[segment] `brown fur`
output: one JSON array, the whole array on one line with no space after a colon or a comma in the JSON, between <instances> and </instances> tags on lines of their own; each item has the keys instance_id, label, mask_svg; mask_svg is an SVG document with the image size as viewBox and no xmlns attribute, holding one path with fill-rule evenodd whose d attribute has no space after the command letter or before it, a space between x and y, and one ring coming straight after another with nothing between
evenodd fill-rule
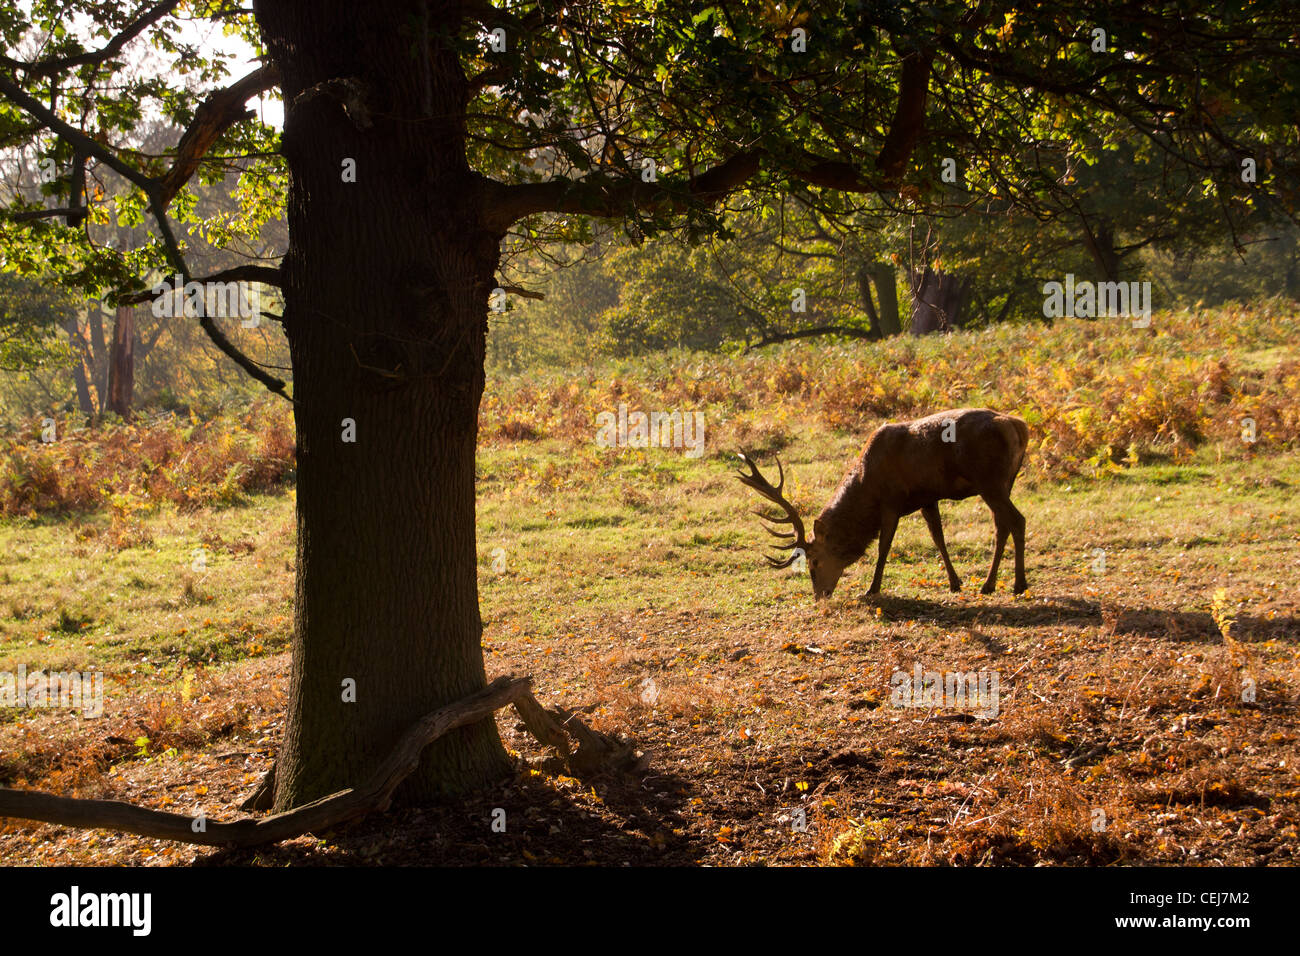
<instances>
[{"instance_id":1,"label":"brown fur","mask_svg":"<svg viewBox=\"0 0 1300 956\"><path fill-rule=\"evenodd\" d=\"M937 506L939 500L960 500L979 494L993 511L997 532L994 560L984 590L991 593L1008 534L1016 540L1016 593L1026 589L1023 562L1024 518L1010 502L1010 492L1022 465L1028 441L1028 429L1023 420L986 409L956 409L905 422L882 425L869 439L856 466L843 478L831 501L814 522L813 541L822 543L818 550L840 569L860 559L872 541L880 537L879 558L870 594L879 590L883 567L898 519L921 509L948 570L951 589L961 587L946 553ZM951 421L955 441L943 441L946 424Z\"/></svg>"}]
</instances>

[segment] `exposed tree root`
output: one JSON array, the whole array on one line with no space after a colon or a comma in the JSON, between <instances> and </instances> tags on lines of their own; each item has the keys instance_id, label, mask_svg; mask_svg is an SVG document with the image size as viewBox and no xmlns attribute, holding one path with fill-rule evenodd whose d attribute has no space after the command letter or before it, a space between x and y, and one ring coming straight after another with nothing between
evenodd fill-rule
<instances>
[{"instance_id":1,"label":"exposed tree root","mask_svg":"<svg viewBox=\"0 0 1300 956\"><path fill-rule=\"evenodd\" d=\"M417 769L424 747L453 729L478 722L512 703L529 732L545 745L555 748L575 774L587 773L608 767L626 769L643 761L642 756L626 743L593 731L567 711L543 709L531 693L531 678L501 677L473 695L424 716L404 734L390 755L361 787L344 790L308 804L268 817L223 822L140 807L119 801L68 798L43 792L0 788L0 817L17 817L82 828L107 829L199 845L230 847L246 847L277 842L311 832L319 832L387 808L398 785ZM269 806L275 771L273 767L241 808L254 809ZM570 737L578 744L576 750L570 749Z\"/></svg>"},{"instance_id":2,"label":"exposed tree root","mask_svg":"<svg viewBox=\"0 0 1300 956\"><path fill-rule=\"evenodd\" d=\"M575 715L561 708L546 711L529 692L513 701L514 707L529 733L540 742L557 750L572 772L579 776L605 769L630 770L644 767L647 758L626 743L590 729ZM577 750L570 750L569 738L577 742Z\"/></svg>"}]
</instances>

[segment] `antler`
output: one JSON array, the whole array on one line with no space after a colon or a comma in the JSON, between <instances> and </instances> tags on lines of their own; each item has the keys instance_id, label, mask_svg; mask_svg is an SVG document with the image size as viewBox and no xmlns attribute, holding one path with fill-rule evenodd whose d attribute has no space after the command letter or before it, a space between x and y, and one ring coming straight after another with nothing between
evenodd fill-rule
<instances>
[{"instance_id":1,"label":"antler","mask_svg":"<svg viewBox=\"0 0 1300 956\"><path fill-rule=\"evenodd\" d=\"M765 559L775 568L789 567L808 547L804 526L797 512L781 493L784 485L784 472L778 457L779 482L775 487L761 474L753 460L743 453L739 453L739 457L750 467L750 474L738 473L737 477L742 483L756 491L764 498L781 508L785 513L785 517L775 517L760 511L753 512L766 521L788 524L793 530L788 533L764 527L769 533L790 543L778 546L783 550L794 551L785 561L766 554Z\"/></svg>"}]
</instances>

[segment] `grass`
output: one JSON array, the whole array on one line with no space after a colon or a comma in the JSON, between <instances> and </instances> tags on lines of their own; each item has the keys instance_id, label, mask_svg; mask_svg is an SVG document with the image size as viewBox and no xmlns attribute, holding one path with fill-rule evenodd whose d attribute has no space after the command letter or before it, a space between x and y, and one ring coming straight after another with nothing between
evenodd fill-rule
<instances>
[{"instance_id":1,"label":"grass","mask_svg":"<svg viewBox=\"0 0 1300 956\"><path fill-rule=\"evenodd\" d=\"M634 408L692 407L654 362L592 376L567 400L569 384L532 377L496 384L494 394L534 395L512 409L516 439L492 428L502 409L487 406L478 470L480 589L488 673L533 673L543 700L588 708L595 727L632 735L652 757L645 781L581 783L533 769L479 801L552 823L516 828L486 850L475 806L411 811L253 854L218 856L228 862L418 862L433 844L444 862L1094 864L1294 864L1300 857L1300 775L1295 690L1300 677L1300 460L1292 430L1248 446L1231 426L1233 400L1168 413L1199 422L1196 441L1174 442L1143 397L1111 443L1142 443L1140 454L1087 461L1088 442L1046 464L1032 457L1013 497L1028 522L1028 594L1013 597L1006 563L996 595L980 596L993 522L979 499L943 505L948 544L965 589L953 596L919 515L902 521L878 599L863 595L870 562L853 566L831 600L814 604L807 578L766 568L752 495L732 478L731 449L746 435L788 462L796 505L815 513L849 465L872 423L845 429L832 422L851 399L803 386L773 404L740 400L745 386L794 367L866 367L886 361L870 347L832 352L807 346L760 358L719 359L702 381L735 402L710 404L708 454L691 460L675 449L604 449L592 442L591 412L618 389ZM292 614L293 494L252 494L236 506L11 518L0 524L0 668L104 669L111 679L102 723L55 711L0 711L0 783L167 805L201 805L226 818L267 765L277 743ZM133 838L79 839L59 828L9 821L0 824L0 857L11 863L188 862L213 853ZM1001 681L997 719L889 706L892 674L917 665L943 671L996 670ZM1232 316L1233 328L1257 331L1222 384L1225 396L1277 396L1269 422L1291 422L1289 399L1278 391L1299 351L1275 340L1293 319ZM909 394L935 394L927 411L952 404L951 371L1013 346L1019 333L997 331L891 346L945 364ZM1093 381L1130 381L1102 357ZM526 756L532 747L503 719L506 743ZM1035 427L1036 452L1049 451L1050 426ZM1057 324L1064 343L1091 331ZM1205 365L1181 362L1198 383Z\"/></svg>"},{"instance_id":2,"label":"grass","mask_svg":"<svg viewBox=\"0 0 1300 956\"><path fill-rule=\"evenodd\" d=\"M254 645L266 651L285 647L289 635L289 616L267 612L269 607L286 608L292 583L293 537L292 495L258 496L243 507L179 512L172 506L135 521L146 543L120 549L110 538L111 518L95 514L68 521L14 520L0 525L0 670L20 665L66 670L139 668L148 671L242 659ZM15 719L15 711L0 709L0 720Z\"/></svg>"}]
</instances>

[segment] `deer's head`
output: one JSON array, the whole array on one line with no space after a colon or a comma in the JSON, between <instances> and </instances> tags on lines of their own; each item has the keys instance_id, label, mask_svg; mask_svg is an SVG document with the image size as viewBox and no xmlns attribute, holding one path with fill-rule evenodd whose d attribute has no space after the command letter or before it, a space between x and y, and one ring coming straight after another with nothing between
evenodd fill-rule
<instances>
[{"instance_id":1,"label":"deer's head","mask_svg":"<svg viewBox=\"0 0 1300 956\"><path fill-rule=\"evenodd\" d=\"M752 459L742 453L738 456L749 466L750 472L736 475L741 482L781 509L784 514L774 515L760 511L753 512L766 521L789 525L790 530L786 531L765 528L770 534L787 542L777 547L791 553L784 558L765 555L767 561L775 568L788 568L802 557L806 560L815 598L829 597L849 562L842 559L827 546L828 537L821 518L814 521L814 536L810 540L806 535L803 523L796 510L783 496L784 472L778 458L779 481L774 487L761 473Z\"/></svg>"}]
</instances>

